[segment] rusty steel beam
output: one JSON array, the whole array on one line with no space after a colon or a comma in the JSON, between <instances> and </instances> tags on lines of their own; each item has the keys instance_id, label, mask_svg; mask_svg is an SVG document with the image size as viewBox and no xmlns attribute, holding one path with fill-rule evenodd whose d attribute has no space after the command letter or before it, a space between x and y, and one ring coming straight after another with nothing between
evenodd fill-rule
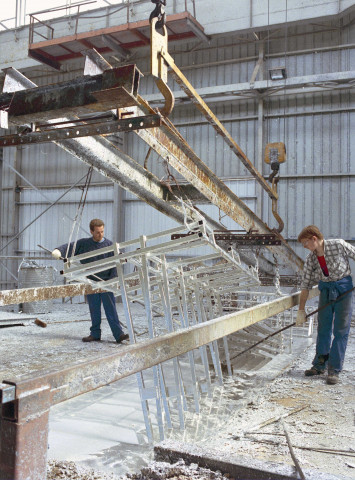
<instances>
[{"instance_id":1,"label":"rusty steel beam","mask_svg":"<svg viewBox=\"0 0 355 480\"><path fill-rule=\"evenodd\" d=\"M196 154L176 129L169 121L165 120L159 128L143 129L134 132L144 141L208 199L248 232L257 229L259 234L271 234L275 232L270 228L231 191L207 166ZM297 271L303 269L303 260L294 252L280 234L281 246L276 247L272 246L267 247L273 254L278 255L292 268ZM139 96L140 107L133 107L129 109L135 116L150 113L154 111L144 99Z\"/></svg>"},{"instance_id":2,"label":"rusty steel beam","mask_svg":"<svg viewBox=\"0 0 355 480\"><path fill-rule=\"evenodd\" d=\"M92 76L88 75L62 83L26 89L14 92L0 94L0 110L8 111L9 122L17 124L23 124L41 121L41 122L60 117L76 116L90 112L100 112L136 104L136 96L138 92L139 80L141 74L135 65L127 65L127 66L109 69L100 74Z\"/></svg>"},{"instance_id":3,"label":"rusty steel beam","mask_svg":"<svg viewBox=\"0 0 355 480\"><path fill-rule=\"evenodd\" d=\"M184 213L178 205L168 203L166 200L166 195L167 188L163 186L158 178L130 157L124 153L107 139L98 136L81 139L73 139L55 142L59 146L69 153L91 166L97 171L129 191L148 204L182 224L184 223Z\"/></svg>"},{"instance_id":4,"label":"rusty steel beam","mask_svg":"<svg viewBox=\"0 0 355 480\"><path fill-rule=\"evenodd\" d=\"M169 66L171 68L170 72L175 80L204 116L226 143L242 162L243 164L268 194L271 199L278 200L278 194L274 190L265 180L261 174L251 162L223 125L193 87L177 66L170 54L162 49L159 53Z\"/></svg>"},{"instance_id":5,"label":"rusty steel beam","mask_svg":"<svg viewBox=\"0 0 355 480\"><path fill-rule=\"evenodd\" d=\"M31 376L1 380L5 384L16 385L16 399L26 397L29 393L46 385L50 387L52 405L62 402L80 394L87 392L176 357L194 349L278 314L299 304L300 291L292 295L283 297L214 319L194 326L122 348L115 353L69 366L63 370L44 371L36 377ZM313 298L319 295L318 287L314 287L310 292L309 298Z\"/></svg>"},{"instance_id":6,"label":"rusty steel beam","mask_svg":"<svg viewBox=\"0 0 355 480\"><path fill-rule=\"evenodd\" d=\"M66 285L42 287L7 290L0 291L0 306L3 306L30 302L41 301L56 298L73 297L79 295L84 295L101 292L101 289L95 289L90 285L80 283L75 284L70 284Z\"/></svg>"}]
</instances>

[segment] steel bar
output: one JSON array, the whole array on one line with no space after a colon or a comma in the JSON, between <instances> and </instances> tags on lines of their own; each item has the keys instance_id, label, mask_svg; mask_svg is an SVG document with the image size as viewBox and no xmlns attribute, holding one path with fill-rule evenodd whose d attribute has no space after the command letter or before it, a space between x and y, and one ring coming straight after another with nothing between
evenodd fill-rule
<instances>
[{"instance_id":1,"label":"steel bar","mask_svg":"<svg viewBox=\"0 0 355 480\"><path fill-rule=\"evenodd\" d=\"M135 343L135 336L131 312L129 303L126 291L126 287L125 282L122 265L119 263L116 268L119 280L122 299L127 324L127 328L129 333L131 343ZM149 442L153 441L153 433L152 426L150 420L148 403L146 397L145 399L143 394L144 390L144 383L143 372L141 371L136 373L136 378L140 395L142 409L148 440Z\"/></svg>"},{"instance_id":2,"label":"steel bar","mask_svg":"<svg viewBox=\"0 0 355 480\"><path fill-rule=\"evenodd\" d=\"M0 306L11 305L28 302L34 302L56 298L73 297L79 295L84 295L101 292L102 288L95 288L91 285L80 283L73 283L73 284L54 286L19 289L5 290L0 291Z\"/></svg>"},{"instance_id":3,"label":"steel bar","mask_svg":"<svg viewBox=\"0 0 355 480\"><path fill-rule=\"evenodd\" d=\"M232 376L233 372L232 371L232 366L231 366L229 350L228 343L228 339L225 335L223 338L224 349L225 355L225 363L227 367L227 371L229 376ZM216 299L219 316L219 317L223 316L223 308L222 303L221 296L219 293L215 294L215 299ZM223 366L223 364L221 364L221 369Z\"/></svg>"},{"instance_id":4,"label":"steel bar","mask_svg":"<svg viewBox=\"0 0 355 480\"><path fill-rule=\"evenodd\" d=\"M204 370L206 385L206 389L208 396L211 396L212 392L211 378L210 375L208 360L206 346L204 345L200 347L199 346L199 350ZM196 313L195 307L192 296L192 292L189 292L188 296L188 307L191 312L191 319L190 326L198 324L198 319Z\"/></svg>"},{"instance_id":5,"label":"steel bar","mask_svg":"<svg viewBox=\"0 0 355 480\"><path fill-rule=\"evenodd\" d=\"M169 288L165 268L165 273L163 269L163 282L160 283L161 296L163 305L166 323L169 333L173 332L173 326L171 309ZM179 419L180 429L183 430L185 425L183 413L181 396L183 391L183 386L181 383L181 372L179 372L179 364L177 358L173 358L173 369L176 391L175 397L176 397L178 412Z\"/></svg>"},{"instance_id":6,"label":"steel bar","mask_svg":"<svg viewBox=\"0 0 355 480\"><path fill-rule=\"evenodd\" d=\"M273 81L267 80L257 80L252 87L249 82L229 84L199 88L198 94L205 99L212 98L216 101L216 99L225 102L231 99L237 100L244 96L253 98L261 92L264 96L273 95L285 96L285 93L293 96L297 94L303 94L313 92L325 91L330 83L335 83L339 86L332 86L333 90L337 88L344 88L349 89L353 88L353 83L355 76L355 70L335 72L286 78L286 80ZM173 92L177 104L182 99L186 100L187 93L178 90ZM149 102L155 104L161 101L161 94L152 94L146 97Z\"/></svg>"},{"instance_id":7,"label":"steel bar","mask_svg":"<svg viewBox=\"0 0 355 480\"><path fill-rule=\"evenodd\" d=\"M41 375L34 377L3 379L3 383L16 385L16 398L28 391L43 384L47 384L51 387L52 404L56 404L80 394L102 386L170 359L237 331L295 306L299 303L299 292L294 294L262 304L190 327L186 329L164 335L120 349L115 353L94 360L76 364L62 370L44 371ZM316 297L320 293L315 287L310 293L310 298Z\"/></svg>"},{"instance_id":8,"label":"steel bar","mask_svg":"<svg viewBox=\"0 0 355 480\"><path fill-rule=\"evenodd\" d=\"M146 258L143 254L142 259L142 268L139 272L142 286L142 292L144 297L145 309L147 317L149 334L150 338L154 338L153 322L153 318L150 294L149 272ZM155 398L160 439L164 440L164 432L161 402L162 399L167 414L169 414L166 402L166 395L160 384L159 377L159 364L153 366L153 376L155 391ZM145 249L145 241L144 236L140 237L141 248Z\"/></svg>"},{"instance_id":9,"label":"steel bar","mask_svg":"<svg viewBox=\"0 0 355 480\"><path fill-rule=\"evenodd\" d=\"M149 128L161 126L161 116L157 114L155 115L148 115L135 118L121 119L105 122L87 123L83 125L73 125L65 127L55 128L20 134L5 135L0 137L0 147L39 143L63 140L96 135L105 135L117 132L127 132L142 128Z\"/></svg>"},{"instance_id":10,"label":"steel bar","mask_svg":"<svg viewBox=\"0 0 355 480\"><path fill-rule=\"evenodd\" d=\"M199 395L197 389L197 381L195 365L193 352L194 351L190 350L187 352L190 368L191 382L191 386L194 400L194 404L195 412L199 413L200 409L199 404ZM184 328L189 328L188 317L186 314L186 309L182 303L179 293L176 288L175 295L176 303L178 308L179 314Z\"/></svg>"},{"instance_id":11,"label":"steel bar","mask_svg":"<svg viewBox=\"0 0 355 480\"><path fill-rule=\"evenodd\" d=\"M232 245L235 247L240 247L244 246L247 247L256 246L277 245L281 245L281 239L275 234L266 234L262 235L254 234L236 234L231 231L226 231L222 233L218 233L214 232L214 237L216 242L223 241L228 245ZM188 234L174 234L170 237L173 239L181 238L184 235L190 235Z\"/></svg>"},{"instance_id":12,"label":"steel bar","mask_svg":"<svg viewBox=\"0 0 355 480\"><path fill-rule=\"evenodd\" d=\"M280 422L284 430L288 447L289 447L290 454L297 470L302 480L306 480L306 478L298 460L294 452L294 451L286 425L282 417L280 417Z\"/></svg>"}]
</instances>

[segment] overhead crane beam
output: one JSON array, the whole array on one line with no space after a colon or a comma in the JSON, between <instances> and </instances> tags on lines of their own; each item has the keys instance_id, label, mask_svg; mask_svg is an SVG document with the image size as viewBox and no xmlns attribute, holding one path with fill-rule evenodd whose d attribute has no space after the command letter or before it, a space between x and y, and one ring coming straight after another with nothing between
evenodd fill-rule
<instances>
[{"instance_id":1,"label":"overhead crane beam","mask_svg":"<svg viewBox=\"0 0 355 480\"><path fill-rule=\"evenodd\" d=\"M141 138L187 180L213 204L217 206L226 214L247 231L255 228L261 233L269 234L274 232L251 210L225 184L220 178L216 176L196 154L170 122L165 119L160 127L149 129L141 129L134 132ZM280 234L282 244L276 247L271 245L267 247L273 254L278 255L296 272L303 268L303 261L292 249ZM146 101L140 98L141 107L133 107L129 109L135 116L154 112Z\"/></svg>"}]
</instances>

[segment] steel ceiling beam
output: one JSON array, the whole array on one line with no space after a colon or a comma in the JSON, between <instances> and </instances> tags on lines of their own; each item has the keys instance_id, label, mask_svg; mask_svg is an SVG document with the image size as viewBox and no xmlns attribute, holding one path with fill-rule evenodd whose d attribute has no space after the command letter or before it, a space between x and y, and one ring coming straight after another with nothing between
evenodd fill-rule
<instances>
[{"instance_id":1,"label":"steel ceiling beam","mask_svg":"<svg viewBox=\"0 0 355 480\"><path fill-rule=\"evenodd\" d=\"M277 81L265 80L255 81L252 85L248 82L205 87L197 89L198 94L203 98L215 101L214 98L218 98L219 101L243 98L254 98L261 94L265 96L292 94L300 94L311 93L336 89L347 89L354 88L355 70L340 72L293 77ZM182 106L188 100L188 96L180 90L173 91L176 104L179 105L179 101L183 101ZM161 94L152 94L145 97L148 102L152 104L162 103Z\"/></svg>"}]
</instances>

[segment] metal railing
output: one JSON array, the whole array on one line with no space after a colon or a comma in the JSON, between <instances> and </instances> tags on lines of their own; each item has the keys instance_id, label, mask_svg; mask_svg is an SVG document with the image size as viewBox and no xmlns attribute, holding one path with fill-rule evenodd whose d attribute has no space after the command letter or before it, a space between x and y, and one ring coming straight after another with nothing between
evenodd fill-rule
<instances>
[{"instance_id":1,"label":"metal railing","mask_svg":"<svg viewBox=\"0 0 355 480\"><path fill-rule=\"evenodd\" d=\"M79 19L95 18L94 15L83 16L89 12L81 10L79 9L82 7L89 4L98 3L94 0L85 2L62 6L36 12L29 14L30 18L29 39L29 45L33 44L35 40L35 36L38 36L45 40L52 40L55 36L54 28L50 24L54 20L44 21L39 18L40 15L47 15L52 12L57 12L61 10L66 10L68 15L76 20L75 21L74 35L78 33ZM127 0L121 5L103 16L109 16L122 10L126 9L126 22L130 23L134 14L131 7L147 3L151 3L151 0ZM189 3L191 3L193 17L196 18L196 9L195 0L184 0L184 7L185 11L188 11ZM40 33L39 27L47 27L47 34ZM72 9L76 8L76 13L72 14Z\"/></svg>"}]
</instances>

